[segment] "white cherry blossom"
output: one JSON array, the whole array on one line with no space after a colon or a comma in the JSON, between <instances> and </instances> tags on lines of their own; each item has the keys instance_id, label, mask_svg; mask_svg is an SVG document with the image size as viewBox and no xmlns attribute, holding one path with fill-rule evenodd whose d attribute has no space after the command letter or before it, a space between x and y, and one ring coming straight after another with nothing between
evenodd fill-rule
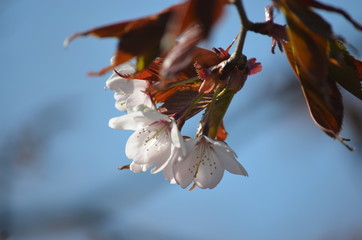
<instances>
[{"instance_id":1,"label":"white cherry blossom","mask_svg":"<svg viewBox=\"0 0 362 240\"><path fill-rule=\"evenodd\" d=\"M202 136L196 139L192 139L185 142L187 153L186 157L180 158L174 161L173 166L173 172L176 182L183 188L185 188L193 182L199 187L204 189L208 188L212 189L219 183L223 176L225 170L226 170L234 174L249 176L244 168L236 159L236 154L223 142L211 139L206 136Z\"/></svg>"},{"instance_id":2,"label":"white cherry blossom","mask_svg":"<svg viewBox=\"0 0 362 240\"><path fill-rule=\"evenodd\" d=\"M168 165L177 158L185 154L185 148L183 139L174 120L166 115L164 115L153 109L151 109L143 105L138 105L129 113L125 115L111 119L108 125L112 128L117 129L136 130L129 138L126 144L126 156L134 161L130 164L130 169L134 172L145 172L149 167L154 166L150 173L156 173L164 170L164 174L166 179L174 183L172 170Z\"/></svg>"},{"instance_id":3,"label":"white cherry blossom","mask_svg":"<svg viewBox=\"0 0 362 240\"><path fill-rule=\"evenodd\" d=\"M138 105L142 104L151 108L153 108L153 105L150 96L145 93L147 86L147 81L145 80L129 79L123 78L114 72L106 82L106 87L114 92L114 97L116 101L115 106L120 111L128 112ZM131 63L126 63L116 67L116 71L124 75L133 74L135 71L135 69Z\"/></svg>"}]
</instances>

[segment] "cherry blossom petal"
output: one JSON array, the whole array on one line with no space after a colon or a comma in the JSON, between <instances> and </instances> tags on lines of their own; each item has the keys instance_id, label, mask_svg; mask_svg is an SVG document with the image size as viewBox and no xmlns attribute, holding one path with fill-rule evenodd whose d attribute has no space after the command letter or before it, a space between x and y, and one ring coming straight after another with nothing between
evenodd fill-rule
<instances>
[{"instance_id":1,"label":"cherry blossom petal","mask_svg":"<svg viewBox=\"0 0 362 240\"><path fill-rule=\"evenodd\" d=\"M133 159L134 162L138 164L148 164L152 165L152 163L148 162L146 158L145 153L143 150L143 145L146 140L148 136L149 135L143 134L141 134L143 130L137 130L136 132L131 135L127 141L125 151L127 157L131 159Z\"/></svg>"},{"instance_id":2,"label":"cherry blossom petal","mask_svg":"<svg viewBox=\"0 0 362 240\"><path fill-rule=\"evenodd\" d=\"M159 134L159 139L156 139L156 136L153 140L148 141L146 145L144 145L145 155L148 163L162 162L161 163L161 164L167 160L171 154L171 145L169 136L164 135L169 133L164 132Z\"/></svg>"},{"instance_id":3,"label":"cherry blossom petal","mask_svg":"<svg viewBox=\"0 0 362 240\"><path fill-rule=\"evenodd\" d=\"M208 155L205 155L203 160L199 163L198 170L196 175L195 180L194 180L198 187L203 188L208 188L212 189L213 188L220 182L222 178L224 173L224 169L220 163L220 160L213 150L211 150L208 154L205 152Z\"/></svg>"},{"instance_id":4,"label":"cherry blossom petal","mask_svg":"<svg viewBox=\"0 0 362 240\"><path fill-rule=\"evenodd\" d=\"M169 184L176 184L176 181L174 177L172 169L172 165L170 164L168 164L163 170L163 174L166 180L167 180L171 183Z\"/></svg>"},{"instance_id":5,"label":"cherry blossom petal","mask_svg":"<svg viewBox=\"0 0 362 240\"><path fill-rule=\"evenodd\" d=\"M127 107L126 102L127 104L127 98L128 100L129 96L120 92L116 92L114 95L114 97L116 101L115 105L116 109L121 110L119 111L127 112Z\"/></svg>"},{"instance_id":6,"label":"cherry blossom petal","mask_svg":"<svg viewBox=\"0 0 362 240\"><path fill-rule=\"evenodd\" d=\"M113 74L106 82L106 87L112 91L116 92L121 91L123 91L124 86L127 85L129 80L122 78L115 74Z\"/></svg>"},{"instance_id":7,"label":"cherry blossom petal","mask_svg":"<svg viewBox=\"0 0 362 240\"><path fill-rule=\"evenodd\" d=\"M165 179L170 180L174 177L173 176L172 167L171 166L174 161L177 161L178 158L182 156L182 152L180 148L175 147L173 144L171 147L171 152L169 158L165 159L160 159L157 164L151 171L152 174L155 174L163 170L166 178L166 176L168 176L170 177ZM166 170L167 173L165 173Z\"/></svg>"},{"instance_id":8,"label":"cherry blossom petal","mask_svg":"<svg viewBox=\"0 0 362 240\"><path fill-rule=\"evenodd\" d=\"M236 174L247 176L248 176L248 174L244 167L236 160L235 155L235 154L226 144L219 142L219 143L214 145L215 153L218 159L222 159L221 164L223 168L231 173Z\"/></svg>"},{"instance_id":9,"label":"cherry blossom petal","mask_svg":"<svg viewBox=\"0 0 362 240\"><path fill-rule=\"evenodd\" d=\"M143 105L153 109L154 107L151 98L146 94L139 89L136 89L134 93L128 96L125 102L126 108L128 112L132 112L132 108L133 110L135 106L139 105Z\"/></svg>"},{"instance_id":10,"label":"cherry blossom petal","mask_svg":"<svg viewBox=\"0 0 362 240\"><path fill-rule=\"evenodd\" d=\"M136 111L131 113L117 117L110 119L109 123L109 127L116 129L135 130L143 127L151 123L144 121L144 116L143 112L139 111Z\"/></svg>"},{"instance_id":11,"label":"cherry blossom petal","mask_svg":"<svg viewBox=\"0 0 362 240\"><path fill-rule=\"evenodd\" d=\"M171 140L172 142L177 148L181 148L184 143L183 139L179 130L178 129L178 128L175 122L173 121L171 124ZM182 149L184 149L183 147Z\"/></svg>"},{"instance_id":12,"label":"cherry blossom petal","mask_svg":"<svg viewBox=\"0 0 362 240\"><path fill-rule=\"evenodd\" d=\"M173 174L176 182L183 188L185 188L193 182L196 172L196 168L198 161L198 160L195 155L194 150L195 152L195 145L197 141L198 140L192 139L185 141L185 145L186 151L190 154L185 158L181 158L174 162L173 170Z\"/></svg>"},{"instance_id":13,"label":"cherry blossom petal","mask_svg":"<svg viewBox=\"0 0 362 240\"><path fill-rule=\"evenodd\" d=\"M138 111L136 110L141 110L143 113L144 117L148 119L149 120L149 124L153 122L160 121L158 120L163 120L169 122L171 122L170 118L166 115L162 114L155 110L147 107L143 105L139 105L133 110Z\"/></svg>"},{"instance_id":14,"label":"cherry blossom petal","mask_svg":"<svg viewBox=\"0 0 362 240\"><path fill-rule=\"evenodd\" d=\"M146 164L138 164L134 162L133 161L130 165L130 170L136 173L139 173L147 171L147 170L150 166Z\"/></svg>"}]
</instances>

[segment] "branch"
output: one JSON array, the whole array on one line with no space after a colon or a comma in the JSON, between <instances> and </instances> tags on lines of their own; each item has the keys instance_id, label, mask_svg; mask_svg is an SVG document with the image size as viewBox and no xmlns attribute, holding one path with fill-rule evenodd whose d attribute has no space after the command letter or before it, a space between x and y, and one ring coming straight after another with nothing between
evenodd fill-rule
<instances>
[{"instance_id":1,"label":"branch","mask_svg":"<svg viewBox=\"0 0 362 240\"><path fill-rule=\"evenodd\" d=\"M235 5L237 9L240 18L241 24L239 38L239 40L236 46L236 48L234 52L229 59L230 64L235 62L238 65L237 63L240 62L240 58L241 58L243 54L242 55L245 40L247 32L251 23L248 18L245 11L242 1L243 0L229 0L230 3Z\"/></svg>"},{"instance_id":2,"label":"branch","mask_svg":"<svg viewBox=\"0 0 362 240\"><path fill-rule=\"evenodd\" d=\"M259 34L266 35L270 37L282 39L282 40L287 41L288 39L286 28L284 25L277 24L275 23L271 20L265 22L251 23L250 22L249 29L249 30Z\"/></svg>"}]
</instances>

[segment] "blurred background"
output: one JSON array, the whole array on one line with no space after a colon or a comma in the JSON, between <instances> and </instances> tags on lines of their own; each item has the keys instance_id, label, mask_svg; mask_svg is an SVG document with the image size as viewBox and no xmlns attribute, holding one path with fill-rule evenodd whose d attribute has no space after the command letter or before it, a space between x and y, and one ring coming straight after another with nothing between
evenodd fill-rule
<instances>
[{"instance_id":1,"label":"blurred background","mask_svg":"<svg viewBox=\"0 0 362 240\"><path fill-rule=\"evenodd\" d=\"M107 76L87 78L86 73L107 66L116 46L116 39L77 38L66 50L62 44L64 39L73 33L106 24L138 17L157 12L179 1L173 0L93 0L0 0L0 66L1 70L0 95L2 113L0 119L0 240L63 240L170 239L215 240L219 239L274 240L292 239L297 240L362 240L362 102L344 90L345 118L342 136L352 139L351 145L358 150L351 152L322 132L312 121L297 81L293 76L283 53L270 54L271 39L252 33L248 34L244 53L249 57L255 57L263 64L263 71L249 78L243 89L234 100L225 118L225 125L230 134L227 141L251 176L247 178L226 173L220 184L213 190L185 190L164 180L162 174L152 175L148 173L136 174L126 170L120 171L116 168L130 163L124 153L124 146L131 132L113 130L108 127L108 120L121 114L114 107L113 92L104 89ZM225 16L215 29L212 39L204 43L204 47L227 47L238 31L240 23L233 8L228 7ZM341 17L334 14L321 12L333 25L335 32L342 35L361 52L362 48L362 33L357 31ZM345 8L357 21L362 22L361 2L353 0L326 0L322 2ZM265 0L244 0L251 21L264 21L264 7L271 2ZM187 124L182 134L193 136L199 120L195 119ZM275 22L283 23L283 16L277 12Z\"/></svg>"}]
</instances>

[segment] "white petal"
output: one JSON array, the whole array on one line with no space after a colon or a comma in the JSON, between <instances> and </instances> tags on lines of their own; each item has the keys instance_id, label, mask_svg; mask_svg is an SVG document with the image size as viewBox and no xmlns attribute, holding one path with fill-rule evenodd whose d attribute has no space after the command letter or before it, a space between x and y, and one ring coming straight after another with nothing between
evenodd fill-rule
<instances>
[{"instance_id":1,"label":"white petal","mask_svg":"<svg viewBox=\"0 0 362 240\"><path fill-rule=\"evenodd\" d=\"M181 153L179 149L172 145L171 148L171 153L168 159L164 160L160 159L157 164L151 171L152 174L155 174L163 170L170 171L170 173L168 173L164 176L168 175L172 175L172 179L173 177L172 169L171 165L181 156Z\"/></svg>"},{"instance_id":2,"label":"white petal","mask_svg":"<svg viewBox=\"0 0 362 240\"><path fill-rule=\"evenodd\" d=\"M153 108L153 105L150 97L146 94L140 91L138 91L136 90L133 94L129 95L129 96L127 99L126 105L128 112L132 112L135 106L139 105L143 105L149 108Z\"/></svg>"},{"instance_id":3,"label":"white petal","mask_svg":"<svg viewBox=\"0 0 362 240\"><path fill-rule=\"evenodd\" d=\"M166 162L169 158L171 154L171 145L169 141L162 143L156 140L152 141L149 141L147 145L146 143L145 150L144 148L146 158L148 163L154 163L158 161L161 165L166 164Z\"/></svg>"},{"instance_id":4,"label":"white petal","mask_svg":"<svg viewBox=\"0 0 362 240\"><path fill-rule=\"evenodd\" d=\"M179 148L183 147L183 149L185 148L184 146L184 142L180 132L178 129L177 125L174 120L173 122L172 120L171 125L171 139L174 145L178 148Z\"/></svg>"},{"instance_id":5,"label":"white petal","mask_svg":"<svg viewBox=\"0 0 362 240\"><path fill-rule=\"evenodd\" d=\"M126 147L126 155L137 163L140 164L149 164L151 165L157 162L162 166L171 154L171 145L169 135L166 131L161 130L164 124L155 124L141 129L137 129L135 133L131 135L127 142Z\"/></svg>"},{"instance_id":6,"label":"white petal","mask_svg":"<svg viewBox=\"0 0 362 240\"><path fill-rule=\"evenodd\" d=\"M118 65L116 68L116 71L122 74L125 74L126 75L135 73L135 68L133 64L129 62L126 62L126 63ZM112 62L112 59L111 60Z\"/></svg>"},{"instance_id":7,"label":"white petal","mask_svg":"<svg viewBox=\"0 0 362 240\"><path fill-rule=\"evenodd\" d=\"M129 96L123 93L119 92L115 92L114 97L116 101L115 104L116 109L121 110L119 111L127 112L127 110L126 103Z\"/></svg>"},{"instance_id":8,"label":"white petal","mask_svg":"<svg viewBox=\"0 0 362 240\"><path fill-rule=\"evenodd\" d=\"M106 81L106 87L115 92L118 91L122 90L123 86L127 84L128 80L120 77L115 73L113 73L110 78Z\"/></svg>"},{"instance_id":9,"label":"white petal","mask_svg":"<svg viewBox=\"0 0 362 240\"><path fill-rule=\"evenodd\" d=\"M121 91L118 91L114 93L114 99L117 101L126 101L128 98L130 96Z\"/></svg>"},{"instance_id":10,"label":"white petal","mask_svg":"<svg viewBox=\"0 0 362 240\"><path fill-rule=\"evenodd\" d=\"M225 170L229 171L230 173L248 176L248 174L244 167L236 160L234 152L225 144L220 142L220 144L215 144L214 147L215 154L217 155L221 162L221 164Z\"/></svg>"},{"instance_id":11,"label":"white petal","mask_svg":"<svg viewBox=\"0 0 362 240\"><path fill-rule=\"evenodd\" d=\"M149 119L153 122L161 120L164 120L169 122L171 121L169 117L166 115L160 113L156 110L146 107L145 107L142 112L143 112L144 116Z\"/></svg>"},{"instance_id":12,"label":"white petal","mask_svg":"<svg viewBox=\"0 0 362 240\"><path fill-rule=\"evenodd\" d=\"M131 79L130 81L132 82L135 92L136 90L139 91L145 91L147 88L148 87L147 82L146 80Z\"/></svg>"},{"instance_id":13,"label":"white petal","mask_svg":"<svg viewBox=\"0 0 362 240\"><path fill-rule=\"evenodd\" d=\"M125 149L126 156L134 161L135 163L140 164L149 164L146 159L145 153L143 149L143 144L147 137L147 135L142 133L139 129L138 131L137 131L131 135L127 141Z\"/></svg>"},{"instance_id":14,"label":"white petal","mask_svg":"<svg viewBox=\"0 0 362 240\"><path fill-rule=\"evenodd\" d=\"M115 129L119 129L134 130L141 128L142 128L160 120L171 121L166 115L162 114L155 110L149 108L143 105L136 105L138 106L134 107L133 111L125 115L118 117L117 117L110 119L109 124L110 127Z\"/></svg>"},{"instance_id":15,"label":"white petal","mask_svg":"<svg viewBox=\"0 0 362 240\"><path fill-rule=\"evenodd\" d=\"M221 180L223 176L224 172L224 168L222 167L218 158L213 151L214 150L209 149L209 152L205 153L206 157L199 165L198 171L196 176L194 180L198 187L203 188L214 188Z\"/></svg>"},{"instance_id":16,"label":"white petal","mask_svg":"<svg viewBox=\"0 0 362 240\"><path fill-rule=\"evenodd\" d=\"M145 119L144 116L143 112L137 111L138 112L134 112L121 116L110 119L109 123L109 127L116 129L135 130L143 127L151 123Z\"/></svg>"},{"instance_id":17,"label":"white petal","mask_svg":"<svg viewBox=\"0 0 362 240\"><path fill-rule=\"evenodd\" d=\"M124 112L128 112L127 105L126 106L126 101L122 100L117 100L115 103L115 108L120 111Z\"/></svg>"},{"instance_id":18,"label":"white petal","mask_svg":"<svg viewBox=\"0 0 362 240\"><path fill-rule=\"evenodd\" d=\"M124 83L120 88L121 90L127 94L132 94L136 91L142 91L146 90L147 85L146 84L144 80L141 80L127 79Z\"/></svg>"},{"instance_id":19,"label":"white petal","mask_svg":"<svg viewBox=\"0 0 362 240\"><path fill-rule=\"evenodd\" d=\"M133 161L130 165L130 170L136 173L144 172L148 170L147 169L149 168L149 165L145 164L138 164L134 162Z\"/></svg>"},{"instance_id":20,"label":"white petal","mask_svg":"<svg viewBox=\"0 0 362 240\"><path fill-rule=\"evenodd\" d=\"M166 180L170 181L171 184L176 184L176 182L173 174L172 167L172 166L173 165L169 164L164 168L163 173Z\"/></svg>"}]
</instances>

